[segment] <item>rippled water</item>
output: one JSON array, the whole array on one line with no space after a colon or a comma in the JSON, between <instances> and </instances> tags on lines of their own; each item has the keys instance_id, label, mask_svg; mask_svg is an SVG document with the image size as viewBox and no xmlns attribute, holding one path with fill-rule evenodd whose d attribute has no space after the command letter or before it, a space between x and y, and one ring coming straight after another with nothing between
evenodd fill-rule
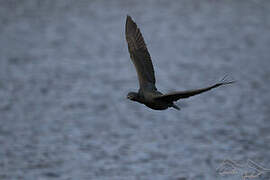
<instances>
[{"instance_id":1,"label":"rippled water","mask_svg":"<svg viewBox=\"0 0 270 180\"><path fill-rule=\"evenodd\" d=\"M122 0L62 1L36 1L32 0L20 1L7 1L1 0L0 6L0 179L23 179L27 180L54 179L66 180L71 179L89 180L94 179L116 180L133 179L181 180L185 179L196 180L241 179L241 174L228 175L223 177L218 174L217 169L225 158L241 162L251 159L266 168L270 168L270 51L270 0L219 0L184 0L180 1L150 0L126 1ZM172 109L160 112L149 109L142 105L128 101L125 97L127 92L137 90L138 86L135 70L129 58L124 35L124 26L126 14L130 14L140 27L152 57L156 72L157 86L162 92L202 87L215 83L227 73L231 79L237 80L236 84L215 90L177 103L183 108L180 112ZM269 179L270 173L264 173L260 179Z\"/></svg>"}]
</instances>

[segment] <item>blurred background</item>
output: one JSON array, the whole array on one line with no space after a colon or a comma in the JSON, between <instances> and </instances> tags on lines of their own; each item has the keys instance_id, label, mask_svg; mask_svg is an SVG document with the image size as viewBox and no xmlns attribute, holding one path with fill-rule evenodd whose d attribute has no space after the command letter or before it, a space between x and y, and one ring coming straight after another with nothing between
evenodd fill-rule
<instances>
[{"instance_id":1,"label":"blurred background","mask_svg":"<svg viewBox=\"0 0 270 180\"><path fill-rule=\"evenodd\" d=\"M241 179L241 173L221 177L217 169L226 158L243 164L249 159L265 167L270 169L270 32L270 0L183 0L179 1L167 0L45 0L0 0L0 179L40 180L47 179L69 180L73 179L88 180L147 180L151 179L164 180L202 180ZM154 111L140 104L126 100L126 94L130 91L136 91L138 87L136 72L130 60L124 34L125 19L127 14L131 15L140 28L150 51L155 69L158 89L163 93L178 90L184 90L208 86L220 80L227 73L230 80L237 80L236 84L220 88L177 103L183 110L179 111L172 109L164 111ZM264 173L259 179L270 179L270 173Z\"/></svg>"}]
</instances>

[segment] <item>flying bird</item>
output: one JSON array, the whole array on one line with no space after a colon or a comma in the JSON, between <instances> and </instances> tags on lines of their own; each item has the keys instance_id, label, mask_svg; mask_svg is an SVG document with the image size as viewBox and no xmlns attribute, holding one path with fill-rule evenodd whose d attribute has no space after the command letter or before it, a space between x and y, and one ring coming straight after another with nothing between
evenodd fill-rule
<instances>
[{"instance_id":1,"label":"flying bird","mask_svg":"<svg viewBox=\"0 0 270 180\"><path fill-rule=\"evenodd\" d=\"M179 91L166 94L163 94L156 89L155 82L156 84L154 69L149 52L148 51L143 37L139 29L136 24L129 15L127 15L125 29L126 40L128 45L128 50L132 61L136 69L140 87L138 92L129 92L127 96L128 99L138 102L145 105L150 108L156 110L164 110L170 107L180 110L178 106L174 104L175 101L186 98L205 92L223 85L230 84L235 81L230 81L228 82L224 81L225 76L222 81L211 86L204 88L192 90L184 91Z\"/></svg>"}]
</instances>

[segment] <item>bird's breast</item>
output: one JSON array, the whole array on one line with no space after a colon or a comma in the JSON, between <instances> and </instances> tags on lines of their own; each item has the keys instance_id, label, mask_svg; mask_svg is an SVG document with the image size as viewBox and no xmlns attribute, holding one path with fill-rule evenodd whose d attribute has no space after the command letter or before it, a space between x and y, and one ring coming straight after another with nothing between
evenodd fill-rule
<instances>
[{"instance_id":1,"label":"bird's breast","mask_svg":"<svg viewBox=\"0 0 270 180\"><path fill-rule=\"evenodd\" d=\"M148 107L155 110L163 110L168 108L169 107L168 103L158 100L154 99L158 96L162 95L162 93L158 91L154 90L155 91L151 90L141 90L140 93L139 92L142 101L140 102L146 105Z\"/></svg>"},{"instance_id":2,"label":"bird's breast","mask_svg":"<svg viewBox=\"0 0 270 180\"><path fill-rule=\"evenodd\" d=\"M159 102L154 102L150 103L145 103L146 106L152 109L157 110L164 110L168 108L169 107L167 103Z\"/></svg>"}]
</instances>

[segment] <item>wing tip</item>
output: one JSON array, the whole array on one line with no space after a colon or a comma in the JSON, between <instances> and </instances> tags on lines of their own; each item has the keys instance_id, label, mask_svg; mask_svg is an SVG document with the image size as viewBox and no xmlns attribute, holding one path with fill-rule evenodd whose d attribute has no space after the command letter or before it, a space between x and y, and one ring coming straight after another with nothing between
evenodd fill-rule
<instances>
[{"instance_id":1,"label":"wing tip","mask_svg":"<svg viewBox=\"0 0 270 180\"><path fill-rule=\"evenodd\" d=\"M131 16L128 14L127 13L126 21L126 25L131 24L129 23L134 23L134 21L133 21Z\"/></svg>"},{"instance_id":2,"label":"wing tip","mask_svg":"<svg viewBox=\"0 0 270 180\"><path fill-rule=\"evenodd\" d=\"M220 84L224 85L228 84L232 84L238 82L236 80L228 81L226 80L228 76L229 75L226 75L221 79Z\"/></svg>"},{"instance_id":3,"label":"wing tip","mask_svg":"<svg viewBox=\"0 0 270 180\"><path fill-rule=\"evenodd\" d=\"M131 19L132 20L131 16L128 14L127 15L127 19Z\"/></svg>"},{"instance_id":4,"label":"wing tip","mask_svg":"<svg viewBox=\"0 0 270 180\"><path fill-rule=\"evenodd\" d=\"M131 16L128 14L127 13L126 22L126 34L130 32L132 32L137 29L137 25L136 24L133 20Z\"/></svg>"}]
</instances>

